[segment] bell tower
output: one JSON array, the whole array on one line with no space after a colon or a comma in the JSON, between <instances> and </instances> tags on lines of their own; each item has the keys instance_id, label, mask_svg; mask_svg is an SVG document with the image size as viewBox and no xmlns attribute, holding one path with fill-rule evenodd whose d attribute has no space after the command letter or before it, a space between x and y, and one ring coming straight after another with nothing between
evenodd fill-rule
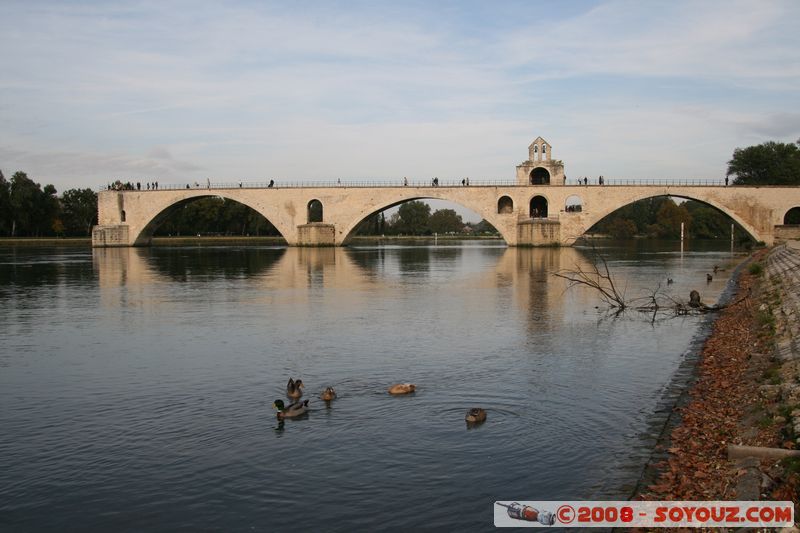
<instances>
[{"instance_id":1,"label":"bell tower","mask_svg":"<svg viewBox=\"0 0 800 533\"><path fill-rule=\"evenodd\" d=\"M552 159L552 148L550 144L541 137L537 137L529 147L529 155L528 159L517 166L517 185L556 185L561 186L565 184L564 171L564 166L563 161Z\"/></svg>"}]
</instances>

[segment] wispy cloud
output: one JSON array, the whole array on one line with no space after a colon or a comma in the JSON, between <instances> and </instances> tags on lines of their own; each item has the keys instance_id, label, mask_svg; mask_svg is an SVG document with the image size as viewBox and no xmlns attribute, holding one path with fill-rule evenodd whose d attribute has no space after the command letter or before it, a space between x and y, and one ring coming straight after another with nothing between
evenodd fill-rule
<instances>
[{"instance_id":1,"label":"wispy cloud","mask_svg":"<svg viewBox=\"0 0 800 533\"><path fill-rule=\"evenodd\" d=\"M611 1L563 6L537 2L384 4L156 2L129 3L3 2L0 13L6 24L0 35L0 49L15 51L0 55L0 167L16 166L64 187L97 184L119 174L159 174L165 179L183 180L210 175L233 180L276 175L294 179L345 176L390 176L415 175L511 177L531 138L541 134L549 139L571 173L663 176L718 175L734 147L775 137L786 140L800 136L798 109L800 6L793 2L658 2Z\"/></svg>"}]
</instances>

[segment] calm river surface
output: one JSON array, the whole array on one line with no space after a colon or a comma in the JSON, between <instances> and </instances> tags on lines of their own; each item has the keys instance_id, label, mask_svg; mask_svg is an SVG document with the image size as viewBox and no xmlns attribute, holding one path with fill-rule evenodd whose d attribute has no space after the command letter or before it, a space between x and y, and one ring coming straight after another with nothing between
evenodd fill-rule
<instances>
[{"instance_id":1,"label":"calm river surface","mask_svg":"<svg viewBox=\"0 0 800 533\"><path fill-rule=\"evenodd\" d=\"M587 260L590 249L512 249L491 241L431 245L310 249L259 247L181 247L144 249L0 248L0 530L7 531L366 531L435 528L452 531L485 531L492 528L494 500L625 499L630 495L652 447L662 396L701 328L702 318L678 318L651 323L635 312L617 318L609 317L592 291L571 288L550 273ZM602 245L620 285L633 297L674 277L670 292L684 299L696 287L708 304L717 301L737 258L720 246L677 252L677 243L646 242L624 246ZM278 425L271 402L283 396L288 377L302 378L313 409L306 418ZM467 429L463 415L472 406L485 406L489 419L479 428ZM385 392L390 383L415 382L419 391L407 397L391 397ZM340 394L328 409L317 396L329 384ZM705 275L715 264L727 269L706 285Z\"/></svg>"}]
</instances>

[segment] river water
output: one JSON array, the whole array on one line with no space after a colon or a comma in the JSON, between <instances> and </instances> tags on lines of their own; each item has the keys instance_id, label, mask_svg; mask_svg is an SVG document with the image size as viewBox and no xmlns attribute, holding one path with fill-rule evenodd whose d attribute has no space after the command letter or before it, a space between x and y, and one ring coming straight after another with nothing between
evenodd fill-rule
<instances>
[{"instance_id":1,"label":"river water","mask_svg":"<svg viewBox=\"0 0 800 533\"><path fill-rule=\"evenodd\" d=\"M635 311L612 317L592 290L568 287L551 273L589 260L590 248L513 249L494 242L470 242L319 249L267 247L169 247L145 249L0 248L0 531L155 531L335 531L432 529L480 532L492 528L494 500L621 499L628 498L652 449L664 395L701 326L702 318L688 317L652 321ZM618 284L632 298L660 285L683 300L696 288L710 304L720 295L737 260L723 245L677 250L677 243L645 242L600 245ZM312 410L306 417L277 424L272 402L283 396L289 376L303 379ZM486 408L489 419L478 428L467 428L463 416L474 405ZM396 382L415 382L418 392L404 397L390 397L385 389ZM317 396L328 385L340 395L328 408ZM708 284L705 277L715 264L725 268Z\"/></svg>"}]
</instances>

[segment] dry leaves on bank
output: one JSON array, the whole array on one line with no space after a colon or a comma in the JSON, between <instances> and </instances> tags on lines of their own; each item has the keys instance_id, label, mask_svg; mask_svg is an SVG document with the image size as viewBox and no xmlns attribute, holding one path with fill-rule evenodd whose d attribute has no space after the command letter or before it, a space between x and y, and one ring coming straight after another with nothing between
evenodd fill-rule
<instances>
[{"instance_id":1,"label":"dry leaves on bank","mask_svg":"<svg viewBox=\"0 0 800 533\"><path fill-rule=\"evenodd\" d=\"M763 410L758 390L760 377L769 364L769 352L768 338L760 333L755 314L757 307L751 295L722 311L702 350L697 381L690 391L690 400L680 411L681 421L669 436L669 459L657 465L658 475L655 481L640 497L650 500L716 500L735 499L736 480L741 473L727 459L727 444L744 444L756 446L782 446L780 428L773 424L760 428L754 427L752 421L743 424L744 419ZM737 293L741 295L758 293L750 290L757 286L758 278L744 272L739 279ZM780 490L792 492L792 487Z\"/></svg>"}]
</instances>

